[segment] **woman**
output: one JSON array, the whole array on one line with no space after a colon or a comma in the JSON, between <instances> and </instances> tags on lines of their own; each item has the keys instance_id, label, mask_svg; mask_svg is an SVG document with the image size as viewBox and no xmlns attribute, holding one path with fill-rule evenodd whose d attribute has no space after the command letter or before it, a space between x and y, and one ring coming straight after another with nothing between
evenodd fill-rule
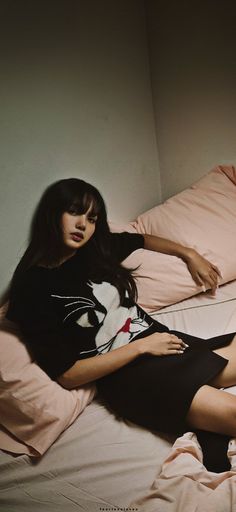
<instances>
[{"instance_id":1,"label":"woman","mask_svg":"<svg viewBox=\"0 0 236 512\"><path fill-rule=\"evenodd\" d=\"M151 318L135 304L136 288L132 272L122 267L121 262L133 251L141 247L178 256L183 259L196 282L211 288L214 294L220 270L193 250L167 240L148 235L128 234L110 234L104 202L98 190L80 179L64 179L50 186L43 195L33 218L29 245L14 274L10 289L10 300L7 317L20 325L27 344L39 365L53 378L66 388L70 389L96 380L99 393L109 407L121 416L150 429L180 434L187 429L201 429L236 437L236 397L217 389L236 384L236 336L232 334L204 340L169 329Z\"/></svg>"}]
</instances>

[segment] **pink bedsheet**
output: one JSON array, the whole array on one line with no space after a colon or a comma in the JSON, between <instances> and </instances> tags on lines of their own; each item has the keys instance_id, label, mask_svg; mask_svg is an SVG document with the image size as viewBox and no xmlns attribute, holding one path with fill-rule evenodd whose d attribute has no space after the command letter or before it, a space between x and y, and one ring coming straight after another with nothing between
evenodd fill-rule
<instances>
[{"instance_id":1,"label":"pink bedsheet","mask_svg":"<svg viewBox=\"0 0 236 512\"><path fill-rule=\"evenodd\" d=\"M202 463L202 452L195 435L190 432L177 439L172 448L169 455L164 462L160 473L155 480L149 494L144 497L136 503L130 504L133 508L137 507L137 510L145 512L236 512L236 455L232 458L235 465L235 471L231 471L220 473L208 472ZM236 452L236 442L234 441L234 449Z\"/></svg>"}]
</instances>

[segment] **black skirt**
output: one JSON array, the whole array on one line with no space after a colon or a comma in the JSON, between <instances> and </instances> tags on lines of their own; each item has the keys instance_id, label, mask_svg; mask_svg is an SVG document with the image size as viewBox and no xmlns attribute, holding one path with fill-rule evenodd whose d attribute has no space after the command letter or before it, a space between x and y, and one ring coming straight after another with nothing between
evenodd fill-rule
<instances>
[{"instance_id":1,"label":"black skirt","mask_svg":"<svg viewBox=\"0 0 236 512\"><path fill-rule=\"evenodd\" d=\"M227 345L232 341L235 333L225 335L205 340L188 335L177 331L169 330L157 322L155 331L166 331L176 335L189 345L183 354L156 357L151 355L142 356L113 373L97 381L97 386L100 397L111 410L121 417L151 430L180 435L189 428L186 421L186 417L193 398L200 387L207 383L221 371L229 363L226 359L213 352L213 350Z\"/></svg>"}]
</instances>

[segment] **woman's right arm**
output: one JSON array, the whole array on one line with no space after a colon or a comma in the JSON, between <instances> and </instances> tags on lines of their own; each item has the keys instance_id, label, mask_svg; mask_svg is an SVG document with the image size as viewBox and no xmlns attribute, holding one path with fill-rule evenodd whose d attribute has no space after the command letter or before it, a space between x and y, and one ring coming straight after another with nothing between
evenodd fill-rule
<instances>
[{"instance_id":1,"label":"woman's right arm","mask_svg":"<svg viewBox=\"0 0 236 512\"><path fill-rule=\"evenodd\" d=\"M96 380L109 374L119 369L140 356L146 354L151 354L156 356L160 356L178 354L182 354L187 346L181 339L169 333L154 333L144 338L136 340L126 345L104 354L81 360L76 361L71 368L70 368L59 377L56 379L60 384L67 389L72 389Z\"/></svg>"}]
</instances>

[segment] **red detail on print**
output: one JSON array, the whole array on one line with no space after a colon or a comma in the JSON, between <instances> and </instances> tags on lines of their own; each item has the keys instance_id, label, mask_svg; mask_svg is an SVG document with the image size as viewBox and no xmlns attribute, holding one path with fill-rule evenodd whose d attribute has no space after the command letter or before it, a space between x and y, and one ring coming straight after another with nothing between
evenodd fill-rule
<instances>
[{"instance_id":1,"label":"red detail on print","mask_svg":"<svg viewBox=\"0 0 236 512\"><path fill-rule=\"evenodd\" d=\"M128 318L125 323L121 328L121 329L118 330L117 334L121 332L125 332L123 333L128 332L129 334L130 330L131 318Z\"/></svg>"}]
</instances>

